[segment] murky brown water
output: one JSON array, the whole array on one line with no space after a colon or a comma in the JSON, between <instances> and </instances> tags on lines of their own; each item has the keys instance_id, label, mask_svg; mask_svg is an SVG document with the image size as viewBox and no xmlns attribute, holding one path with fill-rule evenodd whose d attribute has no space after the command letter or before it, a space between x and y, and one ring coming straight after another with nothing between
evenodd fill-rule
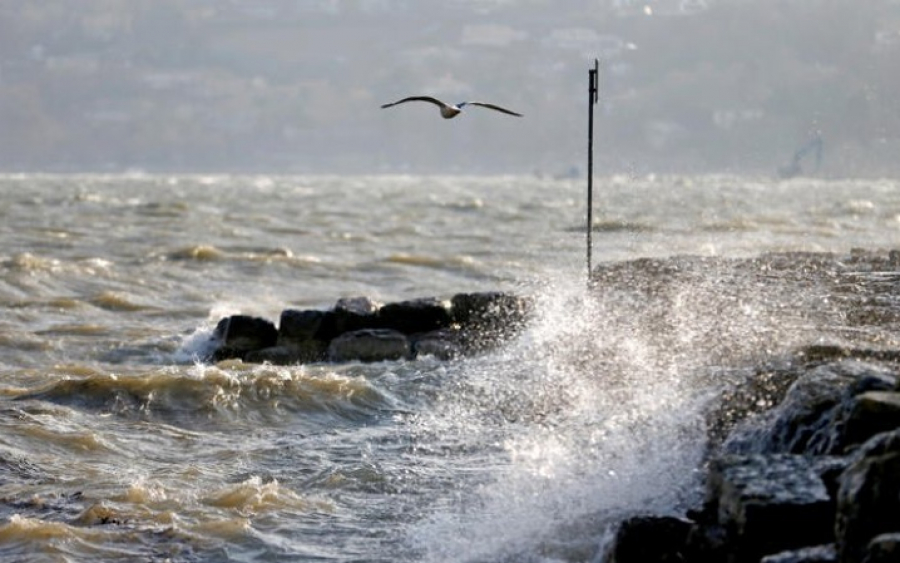
<instances>
[{"instance_id":1,"label":"murky brown water","mask_svg":"<svg viewBox=\"0 0 900 563\"><path fill-rule=\"evenodd\" d=\"M690 375L695 369L738 355L765 354L815 337L823 323L836 329L828 337L895 345L867 328L878 311L891 310L896 273L890 260L875 269L838 264L821 271L794 266L790 292L768 282L764 272L689 264L672 287L664 269L632 268L633 283L619 274L598 300L584 300L583 184L526 177L418 177L54 176L0 176L0 559L12 561L401 561L591 560L600 527L578 524L605 510L676 503L689 483L702 450L701 408L711 392ZM772 251L850 252L852 248L891 249L900 236L900 184L893 181L777 181L718 177L601 178L595 184L595 265L656 256L745 257ZM498 289L536 295L539 315L518 341L483 357L444 363L429 358L397 363L277 367L194 362L218 318L239 312L275 319L284 307L329 307L338 297L364 295L383 301ZM648 309L648 296L664 297L664 311Z\"/></svg>"}]
</instances>

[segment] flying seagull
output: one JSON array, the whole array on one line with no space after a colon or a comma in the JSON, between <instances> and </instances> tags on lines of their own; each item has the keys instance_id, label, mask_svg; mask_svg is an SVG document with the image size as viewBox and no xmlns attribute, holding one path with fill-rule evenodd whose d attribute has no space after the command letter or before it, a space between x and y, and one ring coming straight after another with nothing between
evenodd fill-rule
<instances>
[{"instance_id":1,"label":"flying seagull","mask_svg":"<svg viewBox=\"0 0 900 563\"><path fill-rule=\"evenodd\" d=\"M440 108L441 116L446 119L451 119L461 113L464 107L468 105L484 107L490 109L514 116L522 117L523 115L493 104L483 102L471 101L467 101L452 105L446 103L433 97L427 96L413 96L399 100L395 102L382 105L382 109L387 108L410 101L419 101L428 102L436 105Z\"/></svg>"}]
</instances>

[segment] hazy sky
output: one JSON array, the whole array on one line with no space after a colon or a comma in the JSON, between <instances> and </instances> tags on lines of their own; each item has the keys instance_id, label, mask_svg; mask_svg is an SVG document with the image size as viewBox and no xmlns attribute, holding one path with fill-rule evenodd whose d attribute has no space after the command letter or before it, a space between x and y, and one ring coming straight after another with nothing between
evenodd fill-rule
<instances>
[{"instance_id":1,"label":"hazy sky","mask_svg":"<svg viewBox=\"0 0 900 563\"><path fill-rule=\"evenodd\" d=\"M0 9L0 169L157 169L200 170L484 172L566 174L583 167L586 157L587 73L595 57L602 59L601 103L597 108L597 160L599 172L690 171L775 171L816 133L824 139L823 175L895 173L900 121L897 70L900 66L900 3L882 0L860 3L832 0L660 0L655 2L514 0L254 0L46 0L1 0ZM379 105L412 94L434 95L452 102L474 99L494 102L524 114L521 119L475 107L454 120L442 120L433 106L405 105L381 111Z\"/></svg>"}]
</instances>

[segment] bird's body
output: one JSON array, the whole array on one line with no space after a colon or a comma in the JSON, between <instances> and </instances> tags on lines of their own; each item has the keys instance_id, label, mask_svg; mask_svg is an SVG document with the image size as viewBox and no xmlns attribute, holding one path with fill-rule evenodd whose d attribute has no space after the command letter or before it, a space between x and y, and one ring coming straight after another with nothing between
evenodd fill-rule
<instances>
[{"instance_id":1,"label":"bird's body","mask_svg":"<svg viewBox=\"0 0 900 563\"><path fill-rule=\"evenodd\" d=\"M483 102L473 101L460 102L460 103L451 105L430 96L412 96L390 103L381 106L382 109L387 108L410 101L417 101L428 102L438 106L442 117L446 119L450 119L460 114L465 106L470 105L483 107L518 117L523 115L493 104Z\"/></svg>"}]
</instances>

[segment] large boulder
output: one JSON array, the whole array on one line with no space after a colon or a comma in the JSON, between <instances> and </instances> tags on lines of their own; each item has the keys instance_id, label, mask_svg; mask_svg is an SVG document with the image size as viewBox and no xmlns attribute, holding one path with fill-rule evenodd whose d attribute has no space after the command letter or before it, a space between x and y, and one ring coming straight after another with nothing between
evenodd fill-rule
<instances>
[{"instance_id":1,"label":"large boulder","mask_svg":"<svg viewBox=\"0 0 900 563\"><path fill-rule=\"evenodd\" d=\"M220 320L212 337L220 343L213 355L213 361L235 358L244 358L249 352L273 346L277 343L278 332L273 323L265 319L244 315L234 315Z\"/></svg>"},{"instance_id":2,"label":"large boulder","mask_svg":"<svg viewBox=\"0 0 900 563\"><path fill-rule=\"evenodd\" d=\"M423 298L414 300L386 304L379 309L377 313L379 328L390 329L408 335L419 333L425 333L450 327L453 321L447 306L441 301L435 298Z\"/></svg>"},{"instance_id":3,"label":"large boulder","mask_svg":"<svg viewBox=\"0 0 900 563\"><path fill-rule=\"evenodd\" d=\"M531 312L532 306L528 300L511 294L500 292L482 292L478 293L462 293L454 295L451 300L451 309L454 321L461 326L464 344L467 349L475 352L487 349L513 336L521 329Z\"/></svg>"},{"instance_id":4,"label":"large boulder","mask_svg":"<svg viewBox=\"0 0 900 563\"><path fill-rule=\"evenodd\" d=\"M528 301L518 296L501 292L477 292L455 294L451 299L451 305L454 320L463 325L488 328L496 328L506 325L520 323L525 319L530 311L530 305Z\"/></svg>"},{"instance_id":5,"label":"large boulder","mask_svg":"<svg viewBox=\"0 0 900 563\"><path fill-rule=\"evenodd\" d=\"M835 525L836 541L840 562L845 563L860 563L867 552L869 543L878 535L900 531L900 429L880 434L867 441L853 456L853 461L841 477L837 500Z\"/></svg>"},{"instance_id":6,"label":"large boulder","mask_svg":"<svg viewBox=\"0 0 900 563\"><path fill-rule=\"evenodd\" d=\"M843 430L843 441L848 445L860 444L879 433L889 431L900 427L900 393L883 391L869 391L854 397L848 409Z\"/></svg>"},{"instance_id":7,"label":"large boulder","mask_svg":"<svg viewBox=\"0 0 900 563\"><path fill-rule=\"evenodd\" d=\"M410 342L404 334L397 331L386 329L364 329L346 333L332 340L328 348L327 356L329 360L336 362L358 361L371 362L407 359L411 358L412 352Z\"/></svg>"},{"instance_id":8,"label":"large boulder","mask_svg":"<svg viewBox=\"0 0 900 563\"><path fill-rule=\"evenodd\" d=\"M412 349L414 357L423 357L430 356L442 360L449 360L459 357L462 353L462 349L459 343L459 331L451 329L443 329L439 330L417 335L411 339Z\"/></svg>"},{"instance_id":9,"label":"large boulder","mask_svg":"<svg viewBox=\"0 0 900 563\"><path fill-rule=\"evenodd\" d=\"M725 450L732 453L787 453L821 455L842 453L849 443L844 433L846 419L857 395L870 391L886 391L894 388L897 383L896 373L882 366L854 360L841 360L816 367L797 378L788 390L784 399L776 408L753 419L734 431L724 444Z\"/></svg>"},{"instance_id":10,"label":"large boulder","mask_svg":"<svg viewBox=\"0 0 900 563\"><path fill-rule=\"evenodd\" d=\"M278 333L278 346L285 346L299 345L315 339L321 329L326 313L318 310L298 310L288 309L281 312Z\"/></svg>"},{"instance_id":11,"label":"large boulder","mask_svg":"<svg viewBox=\"0 0 900 563\"><path fill-rule=\"evenodd\" d=\"M735 561L757 562L763 556L797 548L828 543L833 540L834 509L825 486L809 459L803 456L780 454L771 455L725 456L710 461L707 489L707 503L716 509L717 520L728 536L730 557Z\"/></svg>"},{"instance_id":12,"label":"large boulder","mask_svg":"<svg viewBox=\"0 0 900 563\"><path fill-rule=\"evenodd\" d=\"M605 559L608 563L676 563L684 561L684 551L687 538L691 528L691 522L678 518L662 516L635 516L624 521L620 524L613 539L608 546Z\"/></svg>"},{"instance_id":13,"label":"large boulder","mask_svg":"<svg viewBox=\"0 0 900 563\"><path fill-rule=\"evenodd\" d=\"M323 312L323 316L319 329L315 334L314 338L318 340L328 342L346 333L351 332L368 329L381 328L376 314L368 313L362 313L355 310L336 308L331 310Z\"/></svg>"}]
</instances>

